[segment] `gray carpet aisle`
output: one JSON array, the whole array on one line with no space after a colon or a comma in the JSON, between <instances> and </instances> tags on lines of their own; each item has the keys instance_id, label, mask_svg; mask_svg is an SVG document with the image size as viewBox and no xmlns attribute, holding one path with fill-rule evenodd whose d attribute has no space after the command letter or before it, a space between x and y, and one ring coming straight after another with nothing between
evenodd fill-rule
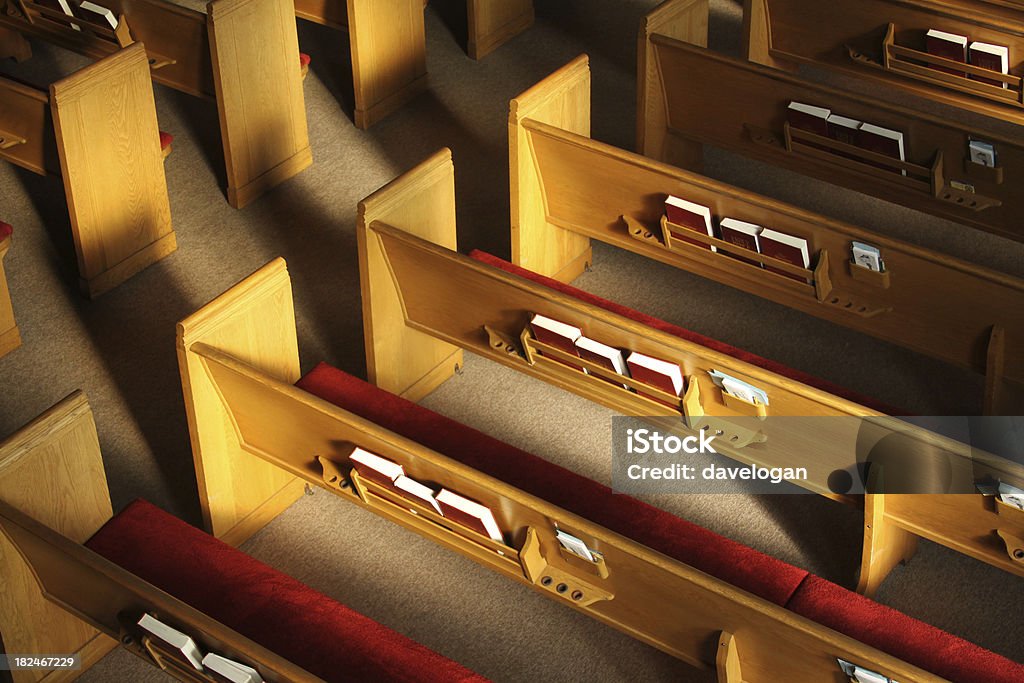
<instances>
[{"instance_id":1,"label":"gray carpet aisle","mask_svg":"<svg viewBox=\"0 0 1024 683\"><path fill-rule=\"evenodd\" d=\"M85 389L95 412L115 509L140 495L195 524L200 517L174 349L174 323L275 256L287 258L294 284L303 369L324 359L354 374L365 375L354 229L357 201L442 146L452 147L456 164L460 247L508 255L507 104L512 97L582 52L590 53L594 80L593 137L631 150L635 131L635 32L654 0L537 0L538 22L530 31L477 64L465 57L462 0L434 0L426 13L431 90L367 133L353 128L346 48L337 32L299 21L300 46L314 58L304 90L316 165L241 212L226 205L215 107L159 86L155 89L161 128L177 135L167 174L179 251L94 303L76 293L70 233L61 183L0 164L0 217L17 229L6 263L24 347L0 361L0 434L8 434L75 389ZM704 681L712 678L325 493L304 498L244 545L249 553L496 680ZM974 414L980 407L981 378L673 269L597 244L594 269L576 282L580 287L923 414ZM424 401L425 405L590 477L608 480L611 412L479 358L468 357L464 374L449 381ZM648 498L656 505L836 581L852 586L858 561L861 522L856 511L817 497L662 496ZM878 599L1021 661L1024 647L1012 608L1024 597L1019 579L925 542L911 564L893 572ZM712 150L708 155L707 174L840 218L1024 276L1024 248L1020 245ZM36 43L36 57L25 65L0 64L0 70L41 82L86 62L65 52ZM114 653L81 678L86 681L166 680L125 653ZM741 12L735 2L712 0L711 43L714 48L735 53Z\"/></svg>"}]
</instances>

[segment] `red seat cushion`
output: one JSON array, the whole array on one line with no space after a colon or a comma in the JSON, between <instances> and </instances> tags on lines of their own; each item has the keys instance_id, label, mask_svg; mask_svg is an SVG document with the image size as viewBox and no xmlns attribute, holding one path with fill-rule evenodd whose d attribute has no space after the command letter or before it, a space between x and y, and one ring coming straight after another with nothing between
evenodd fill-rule
<instances>
[{"instance_id":1,"label":"red seat cushion","mask_svg":"<svg viewBox=\"0 0 1024 683\"><path fill-rule=\"evenodd\" d=\"M13 234L13 228L11 225L4 222L0 221L0 242Z\"/></svg>"},{"instance_id":2,"label":"red seat cushion","mask_svg":"<svg viewBox=\"0 0 1024 683\"><path fill-rule=\"evenodd\" d=\"M1019 683L1024 680L1024 666L974 644L814 575L810 574L786 606L790 610L941 677L959 683ZM865 666L870 667L870 662L860 662Z\"/></svg>"},{"instance_id":3,"label":"red seat cushion","mask_svg":"<svg viewBox=\"0 0 1024 683\"><path fill-rule=\"evenodd\" d=\"M610 488L509 445L322 363L298 382L297 386L340 407L489 475L687 564L779 605L784 605L808 573L631 497L613 493Z\"/></svg>"},{"instance_id":4,"label":"red seat cushion","mask_svg":"<svg viewBox=\"0 0 1024 683\"><path fill-rule=\"evenodd\" d=\"M172 134L161 131L159 133L160 146L162 150L165 149L171 145L175 137Z\"/></svg>"},{"instance_id":5,"label":"red seat cushion","mask_svg":"<svg viewBox=\"0 0 1024 683\"><path fill-rule=\"evenodd\" d=\"M300 63L300 67L304 67L308 66L311 62L311 58L308 54L300 52L299 59Z\"/></svg>"},{"instance_id":6,"label":"red seat cushion","mask_svg":"<svg viewBox=\"0 0 1024 683\"><path fill-rule=\"evenodd\" d=\"M316 591L144 501L138 499L104 525L85 545L123 568L326 681L353 680L387 680L424 683L435 681L487 681L476 673Z\"/></svg>"},{"instance_id":7,"label":"red seat cushion","mask_svg":"<svg viewBox=\"0 0 1024 683\"><path fill-rule=\"evenodd\" d=\"M642 313L525 269L485 252L475 250L470 253L471 258L535 282L611 312L633 320L650 327L727 355L755 366L851 401L887 415L907 415L906 411L893 407L811 375L711 338Z\"/></svg>"}]
</instances>

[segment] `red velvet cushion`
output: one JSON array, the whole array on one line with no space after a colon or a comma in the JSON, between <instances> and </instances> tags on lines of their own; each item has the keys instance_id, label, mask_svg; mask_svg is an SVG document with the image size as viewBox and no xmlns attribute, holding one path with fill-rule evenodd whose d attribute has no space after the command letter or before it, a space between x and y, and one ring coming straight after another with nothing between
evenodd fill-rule
<instances>
[{"instance_id":1,"label":"red velvet cushion","mask_svg":"<svg viewBox=\"0 0 1024 683\"><path fill-rule=\"evenodd\" d=\"M585 302L659 330L735 358L742 361L840 397L888 415L907 415L906 411L885 404L811 375L748 352L733 346L650 316L525 269L485 252L475 250L470 253L471 258L551 288Z\"/></svg>"},{"instance_id":2,"label":"red velvet cushion","mask_svg":"<svg viewBox=\"0 0 1024 683\"><path fill-rule=\"evenodd\" d=\"M311 62L311 58L308 54L300 52L299 59L300 63L300 67L304 67L308 66Z\"/></svg>"},{"instance_id":3,"label":"red velvet cushion","mask_svg":"<svg viewBox=\"0 0 1024 683\"><path fill-rule=\"evenodd\" d=\"M172 144L174 137L172 134L167 133L161 130L159 133L160 146L162 150L167 148Z\"/></svg>"},{"instance_id":4,"label":"red velvet cushion","mask_svg":"<svg viewBox=\"0 0 1024 683\"><path fill-rule=\"evenodd\" d=\"M680 561L779 605L783 606L805 577L806 572L626 495L613 494L610 488L532 455L322 363L298 382L297 386L336 405L467 465Z\"/></svg>"},{"instance_id":5,"label":"red velvet cushion","mask_svg":"<svg viewBox=\"0 0 1024 683\"><path fill-rule=\"evenodd\" d=\"M939 676L957 683L1019 683L1024 680L1024 666L974 644L816 576L810 574L786 606L792 611ZM870 661L861 664L870 668Z\"/></svg>"},{"instance_id":6,"label":"red velvet cushion","mask_svg":"<svg viewBox=\"0 0 1024 683\"><path fill-rule=\"evenodd\" d=\"M4 222L0 221L0 242L13 234L13 230L12 226Z\"/></svg>"},{"instance_id":7,"label":"red velvet cushion","mask_svg":"<svg viewBox=\"0 0 1024 683\"><path fill-rule=\"evenodd\" d=\"M353 680L384 680L428 683L434 681L487 681L483 677L262 563L144 501L138 499L104 525L85 545L118 565L326 681Z\"/></svg>"}]
</instances>

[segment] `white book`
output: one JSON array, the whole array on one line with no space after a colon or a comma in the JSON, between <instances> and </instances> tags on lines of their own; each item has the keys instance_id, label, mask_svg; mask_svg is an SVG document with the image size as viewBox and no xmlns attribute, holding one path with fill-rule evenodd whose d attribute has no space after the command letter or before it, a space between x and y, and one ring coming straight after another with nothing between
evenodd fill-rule
<instances>
[{"instance_id":1,"label":"white book","mask_svg":"<svg viewBox=\"0 0 1024 683\"><path fill-rule=\"evenodd\" d=\"M380 483L394 482L397 478L405 474L402 465L357 447L349 457L350 462L357 464L357 469L364 469L360 473L375 479ZM371 470L379 475L375 478L365 470Z\"/></svg>"},{"instance_id":2,"label":"white book","mask_svg":"<svg viewBox=\"0 0 1024 683\"><path fill-rule=\"evenodd\" d=\"M902 132L864 122L861 125L859 130L870 135L878 136L881 140L864 139L862 135L858 142L860 146L875 152L884 153L890 157L893 150L897 151L899 160L906 161L904 137ZM903 176L907 175L906 169L900 169ZM892 140L892 145L888 144L884 140Z\"/></svg>"},{"instance_id":3,"label":"white book","mask_svg":"<svg viewBox=\"0 0 1024 683\"><path fill-rule=\"evenodd\" d=\"M968 37L958 34L954 34L936 29L929 29L926 35L928 37L953 43L959 46L966 48L968 41Z\"/></svg>"},{"instance_id":4,"label":"white book","mask_svg":"<svg viewBox=\"0 0 1024 683\"><path fill-rule=\"evenodd\" d=\"M178 652L198 671L203 671L203 656L192 638L180 631L162 622L148 614L144 614L141 619L137 622L139 626Z\"/></svg>"},{"instance_id":5,"label":"white book","mask_svg":"<svg viewBox=\"0 0 1024 683\"><path fill-rule=\"evenodd\" d=\"M202 664L209 670L223 677L232 683L263 683L263 678L255 669L243 664L214 653L209 653L202 659Z\"/></svg>"},{"instance_id":6,"label":"white book","mask_svg":"<svg viewBox=\"0 0 1024 683\"><path fill-rule=\"evenodd\" d=\"M450 507L478 521L483 527L489 537L496 542L504 543L503 536L491 510L485 506L446 489L442 489L435 498L438 504ZM456 513L452 513L447 516L458 521L455 517Z\"/></svg>"},{"instance_id":7,"label":"white book","mask_svg":"<svg viewBox=\"0 0 1024 683\"><path fill-rule=\"evenodd\" d=\"M534 314L531 320L531 325L539 327L561 337L567 338L571 343L581 336L582 332L579 328L539 314Z\"/></svg>"},{"instance_id":8,"label":"white book","mask_svg":"<svg viewBox=\"0 0 1024 683\"><path fill-rule=\"evenodd\" d=\"M575 342L582 358L606 366L610 365L612 370L620 375L629 376L628 370L624 356L621 350L581 335ZM628 390L628 385L619 385Z\"/></svg>"},{"instance_id":9,"label":"white book","mask_svg":"<svg viewBox=\"0 0 1024 683\"><path fill-rule=\"evenodd\" d=\"M829 127L830 137L846 144L856 145L856 141L857 131L863 123L858 120L836 114L830 114L827 119L827 123Z\"/></svg>"},{"instance_id":10,"label":"white book","mask_svg":"<svg viewBox=\"0 0 1024 683\"><path fill-rule=\"evenodd\" d=\"M562 547L571 553L575 555L591 562L595 562L594 556L584 541L559 529L556 532L556 537Z\"/></svg>"},{"instance_id":11,"label":"white book","mask_svg":"<svg viewBox=\"0 0 1024 683\"><path fill-rule=\"evenodd\" d=\"M641 381L649 381L641 375L641 370L647 370L656 375L669 380L672 384L673 392L677 396L681 394L685 385L681 368L677 364L635 352L631 352L627 360L628 365L636 367L630 374Z\"/></svg>"},{"instance_id":12,"label":"white book","mask_svg":"<svg viewBox=\"0 0 1024 683\"><path fill-rule=\"evenodd\" d=\"M711 211L709 207L689 201L679 197L669 195L665 201L665 205L677 208L683 211L691 213L703 220L705 233L710 237L714 237L713 221ZM717 247L713 245L709 245L711 252L717 252ZM694 226L688 223L686 227L694 228Z\"/></svg>"},{"instance_id":13,"label":"white book","mask_svg":"<svg viewBox=\"0 0 1024 683\"><path fill-rule=\"evenodd\" d=\"M803 268L809 268L810 260L807 240L802 238L766 228L761 231L759 244L770 240L793 248L799 251L802 262ZM762 244L762 253L764 253L763 248Z\"/></svg>"},{"instance_id":14,"label":"white book","mask_svg":"<svg viewBox=\"0 0 1024 683\"><path fill-rule=\"evenodd\" d=\"M971 43L968 51L969 63L1004 74L1009 73L1009 50L1008 46L985 43L976 41ZM1005 81L998 84L1004 89L1009 86ZM994 86L996 79L988 79ZM975 79L981 78L973 75L971 77Z\"/></svg>"},{"instance_id":15,"label":"white book","mask_svg":"<svg viewBox=\"0 0 1024 683\"><path fill-rule=\"evenodd\" d=\"M434 509L439 515L443 516L443 513L436 500L434 491L429 487L407 476L403 475L395 480L394 485L398 490L403 492L412 498Z\"/></svg>"},{"instance_id":16,"label":"white book","mask_svg":"<svg viewBox=\"0 0 1024 683\"><path fill-rule=\"evenodd\" d=\"M112 29L116 29L118 25L118 21L111 10L105 7L96 4L87 0L83 0L80 5L80 9L92 12L101 16L104 18Z\"/></svg>"},{"instance_id":17,"label":"white book","mask_svg":"<svg viewBox=\"0 0 1024 683\"><path fill-rule=\"evenodd\" d=\"M788 106L789 109L809 115L826 121L832 113L830 109L816 106L794 101L791 101Z\"/></svg>"}]
</instances>

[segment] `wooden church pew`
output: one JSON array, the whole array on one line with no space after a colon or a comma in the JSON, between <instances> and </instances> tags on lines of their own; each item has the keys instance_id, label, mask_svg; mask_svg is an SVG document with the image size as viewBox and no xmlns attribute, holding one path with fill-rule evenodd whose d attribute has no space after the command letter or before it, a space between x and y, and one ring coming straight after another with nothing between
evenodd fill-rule
<instances>
[{"instance_id":1,"label":"wooden church pew","mask_svg":"<svg viewBox=\"0 0 1024 683\"><path fill-rule=\"evenodd\" d=\"M0 157L36 173L62 176L78 262L81 290L90 298L102 294L177 249L172 226L159 132L146 52L141 43L126 48L51 84L48 93L0 76L0 134L7 142L0 146Z\"/></svg>"},{"instance_id":2,"label":"wooden church pew","mask_svg":"<svg viewBox=\"0 0 1024 683\"><path fill-rule=\"evenodd\" d=\"M841 680L837 656L902 681L981 680L977 675L1011 680L1017 666L822 580L489 437L323 364L297 381L297 344L290 280L283 260L272 262L178 325L178 352L203 508L213 532L238 543L286 506L282 492L298 495L300 482L320 486L557 600L696 666L716 669L722 683L788 680ZM352 473L348 456L358 446L401 464L407 474L437 489L444 486L481 502L493 510L506 542L498 544ZM567 529L600 553L595 565L562 552L553 529ZM869 635L862 627L878 618L893 627L889 637L884 627ZM828 627L803 617L807 613L830 622ZM858 633L875 646L839 633ZM916 667L898 658L904 654L918 662ZM961 657L942 657L962 646ZM864 623L863 615L881 610Z\"/></svg>"},{"instance_id":3,"label":"wooden church pew","mask_svg":"<svg viewBox=\"0 0 1024 683\"><path fill-rule=\"evenodd\" d=\"M67 17L31 0L10 4L11 11L0 14L0 27L36 37L97 59L115 53L137 41L145 44L154 81L192 95L216 99L227 177L227 198L232 207L242 207L311 164L297 38L292 0L216 0L208 4L205 15L164 0L102 0L119 20L116 29L83 21L80 9L76 18Z\"/></svg>"},{"instance_id":4,"label":"wooden church pew","mask_svg":"<svg viewBox=\"0 0 1024 683\"><path fill-rule=\"evenodd\" d=\"M744 52L750 61L793 71L800 62L822 66L929 99L1018 124L1024 123L1024 91L1019 64L1024 54L1024 37L1019 29L1024 18L1024 5L950 0L940 3L919 0L910 2L886 0L840 0L824 5L812 5L794 0L744 0ZM1009 47L1011 73L1004 78L1005 87L970 78L965 74L982 75L994 80L1002 77L967 65L963 75L941 72L926 65L930 57L925 50L925 33L932 28L967 37L971 40Z\"/></svg>"},{"instance_id":5,"label":"wooden church pew","mask_svg":"<svg viewBox=\"0 0 1024 683\"><path fill-rule=\"evenodd\" d=\"M585 54L512 100L509 120L513 263L568 283L591 261L590 239L597 239L808 313L987 375L986 413L1016 415L1012 396L1024 397L1024 281L1019 279L802 210L796 207L589 139L590 107L590 72ZM812 259L828 259L818 276L827 282L825 289L780 276L730 257L730 243L714 240L718 253L678 240L665 241L662 224L663 200L669 193L709 207L717 217L733 217L808 239ZM882 274L852 265L851 243L857 240L880 248L887 268Z\"/></svg>"},{"instance_id":6,"label":"wooden church pew","mask_svg":"<svg viewBox=\"0 0 1024 683\"><path fill-rule=\"evenodd\" d=\"M10 248L13 230L9 224L0 221L0 358L21 346L21 339L14 315L7 278L3 262Z\"/></svg>"},{"instance_id":7,"label":"wooden church pew","mask_svg":"<svg viewBox=\"0 0 1024 683\"><path fill-rule=\"evenodd\" d=\"M193 637L203 653L214 652L253 667L269 682L338 680L339 671L354 680L400 679L411 682L444 681L474 683L486 680L448 659L255 560L139 499L113 517L94 420L85 395L77 391L0 445L0 605L0 633L7 654L77 654L85 670L118 644L180 680L208 683L217 680L208 672L198 672L171 655L158 639L150 638L135 623L147 613ZM81 671L11 671L14 683L70 680Z\"/></svg>"},{"instance_id":8,"label":"wooden church pew","mask_svg":"<svg viewBox=\"0 0 1024 683\"><path fill-rule=\"evenodd\" d=\"M473 60L482 58L531 26L535 18L533 0L467 0L468 30L468 53Z\"/></svg>"},{"instance_id":9,"label":"wooden church pew","mask_svg":"<svg viewBox=\"0 0 1024 683\"><path fill-rule=\"evenodd\" d=\"M837 472L857 472L855 436L866 417L900 412L800 372L586 294L483 254L472 259L455 253L453 174L450 155L443 151L360 203L358 240L369 378L380 387L415 401L452 375L464 349L598 402L626 415L680 417L691 430L704 426L723 432L719 451L742 463L783 467L809 466L809 477L799 485L814 492L848 502L858 502L831 489L830 476ZM980 494L946 495L868 494L865 535L860 588L870 595L894 566L913 555L917 537L924 537L1015 574L1024 575L1024 563L1015 540L1024 537L1024 516L998 507L993 499ZM580 327L585 335L617 348L637 351L678 364L690 381L681 403L671 408L536 355L523 329L535 312ZM1004 460L970 462L956 455L960 446L944 441L936 446L948 460L952 476L972 491L974 482L988 475L1006 481L1024 481L1020 466ZM766 390L771 405L763 411L730 399L710 380L713 368ZM831 417L813 422L813 435L794 428L792 421L757 421L754 415ZM914 432L914 454L933 465L931 434ZM600 374L601 366L585 365Z\"/></svg>"},{"instance_id":10,"label":"wooden church pew","mask_svg":"<svg viewBox=\"0 0 1024 683\"><path fill-rule=\"evenodd\" d=\"M876 98L833 89L778 70L729 58L673 38L674 33L656 21L677 3L690 8L693 0L671 0L650 16L641 31L642 42L638 75L641 152L647 156L688 168L699 169L702 144L709 144L959 223L1021 241L1024 236L1018 217L1024 208L1024 185L1015 173L1024 173L1024 140L1005 137L984 128L958 123L900 106L882 103ZM901 170L886 170L872 164L893 162L887 157L788 126L785 109L792 100L828 108L836 113L904 132L907 162L895 162ZM998 154L997 167L985 166L971 161L968 144L974 138L994 144Z\"/></svg>"}]
</instances>

